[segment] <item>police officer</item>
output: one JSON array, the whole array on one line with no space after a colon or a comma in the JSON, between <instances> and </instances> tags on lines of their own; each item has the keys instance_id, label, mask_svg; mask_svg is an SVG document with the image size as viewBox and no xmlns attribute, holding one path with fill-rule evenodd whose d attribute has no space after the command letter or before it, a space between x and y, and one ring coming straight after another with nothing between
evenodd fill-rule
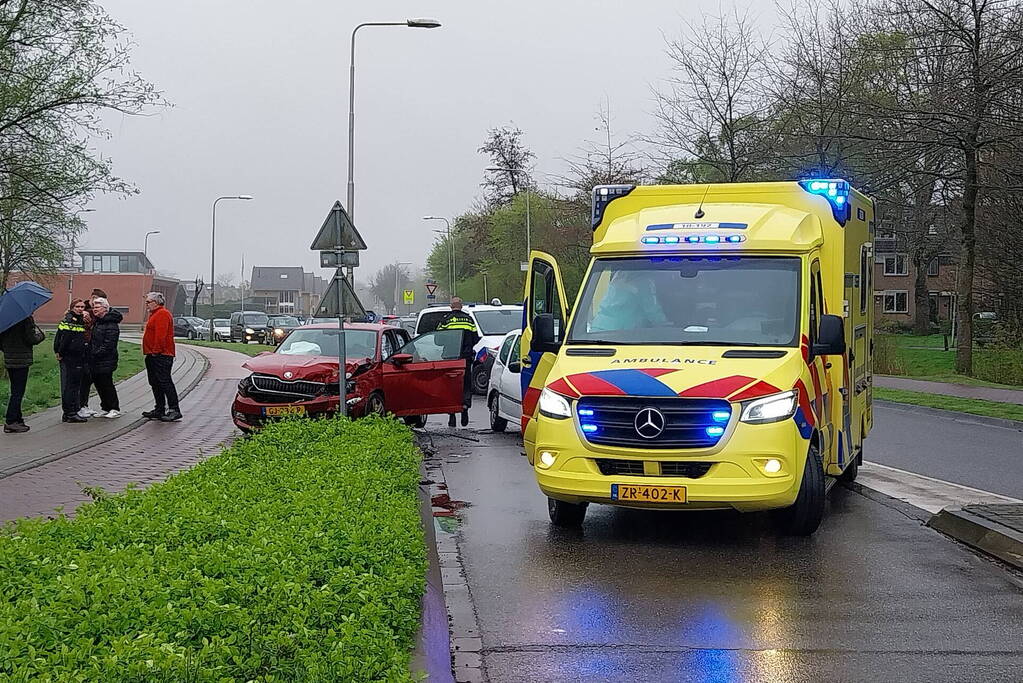
<instances>
[{"instance_id":1,"label":"police officer","mask_svg":"<svg viewBox=\"0 0 1023 683\"><path fill-rule=\"evenodd\" d=\"M465 360L466 365L463 384L463 407L461 415L461 426L467 426L469 419L468 410L471 406L472 394L471 383L472 365L475 356L474 347L479 342L480 338L474 319L462 310L463 304L462 299L456 296L451 298L450 304L451 312L437 327L437 331L450 330L462 330L462 335L459 356ZM456 414L449 414L449 427L456 427Z\"/></svg>"}]
</instances>

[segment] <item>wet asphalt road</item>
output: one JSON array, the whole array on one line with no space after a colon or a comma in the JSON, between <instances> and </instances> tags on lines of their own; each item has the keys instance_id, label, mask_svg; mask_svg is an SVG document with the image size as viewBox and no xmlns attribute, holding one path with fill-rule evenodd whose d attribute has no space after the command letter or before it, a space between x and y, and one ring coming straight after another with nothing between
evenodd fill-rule
<instances>
[{"instance_id":1,"label":"wet asphalt road","mask_svg":"<svg viewBox=\"0 0 1023 683\"><path fill-rule=\"evenodd\" d=\"M1016 498L1023 499L1023 431L1002 426L995 426L974 421L971 416L953 417L920 411L914 407L883 403L874 403L874 427L866 442L865 459L912 472Z\"/></svg>"},{"instance_id":2,"label":"wet asphalt road","mask_svg":"<svg viewBox=\"0 0 1023 683\"><path fill-rule=\"evenodd\" d=\"M490 681L1011 681L1023 679L1023 580L955 544L898 511L845 489L833 490L828 518L815 537L802 539L775 536L766 516L725 513L662 513L591 506L582 533L555 529L548 524L545 500L536 487L516 434L478 433L479 443L443 437L434 431L451 496L471 503L462 513L461 552L483 639L483 662ZM473 425L485 425L485 412L476 409Z\"/></svg>"}]
</instances>

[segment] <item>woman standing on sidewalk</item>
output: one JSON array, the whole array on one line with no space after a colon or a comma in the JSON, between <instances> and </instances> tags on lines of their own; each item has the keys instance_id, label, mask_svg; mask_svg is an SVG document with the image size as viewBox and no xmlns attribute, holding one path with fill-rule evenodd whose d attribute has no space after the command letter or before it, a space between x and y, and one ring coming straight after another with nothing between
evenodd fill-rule
<instances>
[{"instance_id":1,"label":"woman standing on sidewalk","mask_svg":"<svg viewBox=\"0 0 1023 683\"><path fill-rule=\"evenodd\" d=\"M23 433L29 431L29 426L24 423L21 407L27 384L29 368L33 363L33 352L32 347L45 339L36 326L34 320L31 316L0 333L0 349L3 353L5 366L10 383L10 394L7 407L3 433Z\"/></svg>"},{"instance_id":2,"label":"woman standing on sidewalk","mask_svg":"<svg viewBox=\"0 0 1023 683\"><path fill-rule=\"evenodd\" d=\"M61 390L63 414L63 423L84 423L88 420L78 415L80 407L80 387L83 370L88 360L88 354L85 333L84 312L87 304L81 299L74 299L66 316L59 324L54 341L54 352L60 364Z\"/></svg>"},{"instance_id":3,"label":"woman standing on sidewalk","mask_svg":"<svg viewBox=\"0 0 1023 683\"><path fill-rule=\"evenodd\" d=\"M115 310L111 310L108 300L102 297L96 297L92 303L93 324L91 340L89 346L89 367L93 383L99 396L101 409L95 416L113 419L121 416L119 402L112 375L117 367L118 357L119 325L123 318L122 314Z\"/></svg>"}]
</instances>

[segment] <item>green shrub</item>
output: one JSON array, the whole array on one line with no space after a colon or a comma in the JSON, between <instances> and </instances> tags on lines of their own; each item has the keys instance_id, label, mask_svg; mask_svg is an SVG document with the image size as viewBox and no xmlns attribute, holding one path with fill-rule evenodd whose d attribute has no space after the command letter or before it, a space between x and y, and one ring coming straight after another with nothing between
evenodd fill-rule
<instances>
[{"instance_id":1,"label":"green shrub","mask_svg":"<svg viewBox=\"0 0 1023 683\"><path fill-rule=\"evenodd\" d=\"M973 367L973 376L981 380L1003 384L1023 386L1023 349L1015 348L986 348L982 350L974 349Z\"/></svg>"},{"instance_id":2,"label":"green shrub","mask_svg":"<svg viewBox=\"0 0 1023 683\"><path fill-rule=\"evenodd\" d=\"M905 364L901 356L899 346L891 334L875 334L874 341L873 372L877 374L890 375L900 375L905 373Z\"/></svg>"},{"instance_id":3,"label":"green shrub","mask_svg":"<svg viewBox=\"0 0 1023 683\"><path fill-rule=\"evenodd\" d=\"M245 681L408 680L410 654L418 628L426 565L424 541L418 511L419 454L407 429L391 419L284 421L161 484L115 496L95 494L96 502L81 507L75 519L21 520L0 534L0 679L43 681Z\"/></svg>"}]
</instances>

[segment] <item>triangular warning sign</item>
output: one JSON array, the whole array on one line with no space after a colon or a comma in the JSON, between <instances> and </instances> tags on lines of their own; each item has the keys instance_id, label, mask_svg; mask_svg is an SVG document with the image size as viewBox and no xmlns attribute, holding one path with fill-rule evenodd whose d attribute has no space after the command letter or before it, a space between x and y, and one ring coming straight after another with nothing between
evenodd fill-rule
<instances>
[{"instance_id":1,"label":"triangular warning sign","mask_svg":"<svg viewBox=\"0 0 1023 683\"><path fill-rule=\"evenodd\" d=\"M313 317L332 317L347 316L362 317L366 315L366 311L349 283L344 277L335 276L322 297ZM342 312L338 310L338 286L342 287Z\"/></svg>"},{"instance_id":2,"label":"triangular warning sign","mask_svg":"<svg viewBox=\"0 0 1023 683\"><path fill-rule=\"evenodd\" d=\"M428 294L433 295L435 292L438 286L436 283L426 283L425 287L428 293Z\"/></svg>"},{"instance_id":3,"label":"triangular warning sign","mask_svg":"<svg viewBox=\"0 0 1023 683\"><path fill-rule=\"evenodd\" d=\"M355 227L340 201L336 201L309 249L316 251L355 251L367 249L367 245Z\"/></svg>"}]
</instances>

